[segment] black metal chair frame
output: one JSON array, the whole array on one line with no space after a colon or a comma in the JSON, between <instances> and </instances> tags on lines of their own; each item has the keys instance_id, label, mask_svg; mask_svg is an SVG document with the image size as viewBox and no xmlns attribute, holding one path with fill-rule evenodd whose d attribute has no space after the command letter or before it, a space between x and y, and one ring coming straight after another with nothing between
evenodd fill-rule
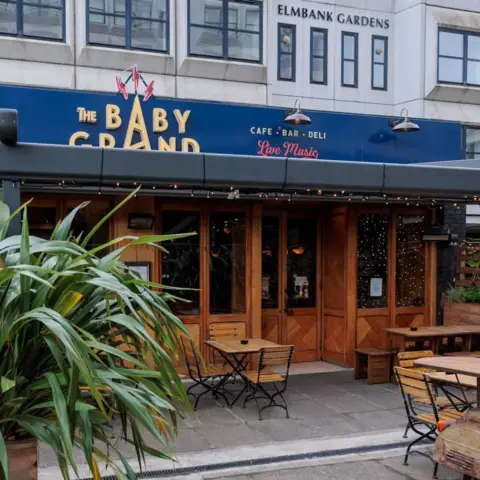
<instances>
[{"instance_id":1,"label":"black metal chair frame","mask_svg":"<svg viewBox=\"0 0 480 480\"><path fill-rule=\"evenodd\" d=\"M433 425L416 417L416 415L426 411L417 407L419 406L412 401L411 395L405 392L401 378L396 369L395 372L397 382L400 387L408 419L408 424L405 434L410 429L420 436L410 443L407 448L404 460L404 465L408 465L408 458L412 447L422 441L427 439L435 442L437 435L437 424L439 420L438 411L433 394L432 393L430 384L425 378L425 374L423 374L424 378L424 382L427 390L430 402L431 410L435 416L436 424ZM414 452L429 458L434 464L433 478L437 480L438 464L429 455L422 452ZM426 433L416 429L421 425L427 426L428 431Z\"/></svg>"},{"instance_id":2,"label":"black metal chair frame","mask_svg":"<svg viewBox=\"0 0 480 480\"><path fill-rule=\"evenodd\" d=\"M265 368L264 361L264 357L265 353L268 353L269 348L262 348L260 351L257 379L257 383L253 382L246 377L244 377L246 382L246 390L249 392L244 401L243 408L245 408L247 403L252 400L255 400L258 410L259 420L263 420L261 415L263 411L269 408L279 407L286 411L286 418L290 418L287 404L283 395L285 392L288 384L289 372L295 347L291 346L287 366L286 373L280 390L276 384L280 382L272 382L274 389L266 389L260 382L262 372ZM268 400L270 404L260 407L259 400L262 399ZM277 402L276 397L279 397L283 403L283 404ZM258 396L259 393L264 395Z\"/></svg>"},{"instance_id":3,"label":"black metal chair frame","mask_svg":"<svg viewBox=\"0 0 480 480\"><path fill-rule=\"evenodd\" d=\"M216 398L220 395L225 401L228 407L230 405L223 390L224 383L228 380L229 374L209 375L203 375L200 363L195 345L192 339L187 339L182 336L182 343L185 351L185 341L190 342L195 361L193 366L184 351L184 356L188 371L189 378L195 383L187 389L187 396L192 396L194 399L194 410L197 409L199 401L205 394L210 393ZM192 391L198 387L203 387L204 391L197 394ZM217 384L214 383L217 378L222 378ZM207 366L203 368L207 371Z\"/></svg>"}]
</instances>

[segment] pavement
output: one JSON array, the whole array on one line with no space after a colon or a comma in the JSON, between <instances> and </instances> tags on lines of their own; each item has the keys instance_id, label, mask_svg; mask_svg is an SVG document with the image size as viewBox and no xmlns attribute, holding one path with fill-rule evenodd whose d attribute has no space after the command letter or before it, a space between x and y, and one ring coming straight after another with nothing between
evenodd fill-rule
<instances>
[{"instance_id":1,"label":"pavement","mask_svg":"<svg viewBox=\"0 0 480 480\"><path fill-rule=\"evenodd\" d=\"M193 478L230 478L240 480L304 479L317 478L341 479L358 478L399 479L403 478L423 480L432 477L433 465L429 459L418 455L412 456L410 467L403 467L401 456L405 449L402 437L406 422L402 396L397 386L389 384L368 385L363 381L355 381L350 370L312 375L307 374L291 377L286 395L291 418L287 419L282 409L270 409L263 412L264 421L258 420L255 402L250 402L244 410L240 401L231 410L209 396L202 398L195 416L182 420L177 441L171 447L178 463L148 457L144 471L159 471L172 470L172 474L166 477L166 472L147 478L175 478L173 469L257 460L257 466L223 468L219 471L209 466L204 473L192 471ZM39 460L39 479L60 480L55 455L41 446ZM121 441L117 446L138 472L134 447ZM90 477L86 463L81 453L77 452L81 476ZM287 455L298 455L298 461L279 463L273 459ZM454 479L462 477L440 468L439 479ZM316 458L299 458L303 455L316 453ZM114 434L119 432L118 425L114 425ZM296 465L292 472L286 466ZM365 452L365 446L373 448ZM336 461L346 457L348 461Z\"/></svg>"}]
</instances>

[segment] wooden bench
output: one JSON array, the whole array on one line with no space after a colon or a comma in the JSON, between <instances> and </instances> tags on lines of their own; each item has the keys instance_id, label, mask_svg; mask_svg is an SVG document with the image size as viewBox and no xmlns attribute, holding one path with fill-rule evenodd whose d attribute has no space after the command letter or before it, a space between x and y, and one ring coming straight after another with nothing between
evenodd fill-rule
<instances>
[{"instance_id":1,"label":"wooden bench","mask_svg":"<svg viewBox=\"0 0 480 480\"><path fill-rule=\"evenodd\" d=\"M367 383L370 384L390 383L391 357L393 352L376 348L359 348L355 350L355 379L360 379L367 378Z\"/></svg>"}]
</instances>

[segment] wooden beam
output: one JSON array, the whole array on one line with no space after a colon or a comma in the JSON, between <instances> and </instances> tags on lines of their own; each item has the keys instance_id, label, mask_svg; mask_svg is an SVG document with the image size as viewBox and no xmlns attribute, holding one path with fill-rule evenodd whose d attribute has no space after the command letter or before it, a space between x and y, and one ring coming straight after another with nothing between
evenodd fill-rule
<instances>
[{"instance_id":1,"label":"wooden beam","mask_svg":"<svg viewBox=\"0 0 480 480\"><path fill-rule=\"evenodd\" d=\"M346 347L345 357L346 363L350 366L354 366L357 328L357 235L357 209L352 205L350 205L347 214L347 232L346 265Z\"/></svg>"},{"instance_id":2,"label":"wooden beam","mask_svg":"<svg viewBox=\"0 0 480 480\"><path fill-rule=\"evenodd\" d=\"M253 338L262 338L262 302L261 298L262 276L262 203L253 205L252 220L252 227L251 270L251 330Z\"/></svg>"}]
</instances>

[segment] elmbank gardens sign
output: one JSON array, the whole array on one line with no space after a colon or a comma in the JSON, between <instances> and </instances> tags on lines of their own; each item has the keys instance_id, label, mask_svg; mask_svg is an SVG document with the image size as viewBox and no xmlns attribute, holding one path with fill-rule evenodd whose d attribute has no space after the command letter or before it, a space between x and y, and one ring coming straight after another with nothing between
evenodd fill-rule
<instances>
[{"instance_id":1,"label":"elmbank gardens sign","mask_svg":"<svg viewBox=\"0 0 480 480\"><path fill-rule=\"evenodd\" d=\"M386 29L390 29L390 20L362 15L353 15L342 13L338 13L335 17L333 12L329 11L295 6L278 4L277 15L294 17L306 19L312 19L327 22L332 22L336 21L341 24L345 24L366 27Z\"/></svg>"}]
</instances>

